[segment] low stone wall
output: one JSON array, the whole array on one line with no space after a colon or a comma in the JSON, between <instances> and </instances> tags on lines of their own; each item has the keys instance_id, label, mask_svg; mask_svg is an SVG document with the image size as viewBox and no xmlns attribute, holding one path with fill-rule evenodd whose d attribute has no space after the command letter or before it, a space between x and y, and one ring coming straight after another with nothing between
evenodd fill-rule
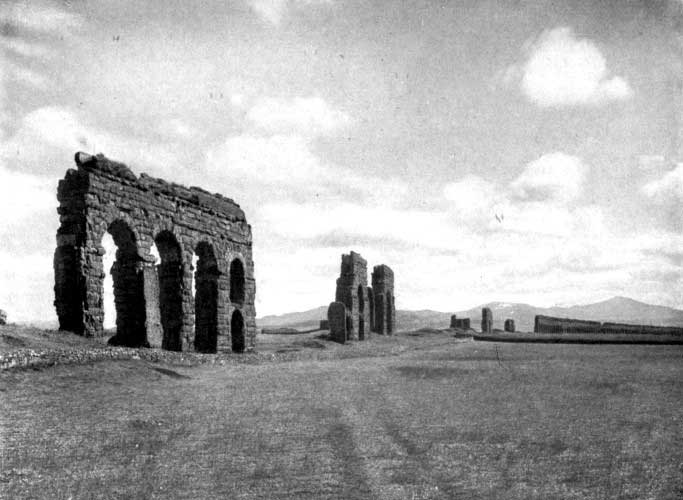
<instances>
[{"instance_id":1,"label":"low stone wall","mask_svg":"<svg viewBox=\"0 0 683 500\"><path fill-rule=\"evenodd\" d=\"M541 315L536 315L534 323L534 333L600 333L601 323L596 321L590 321L565 318L560 318Z\"/></svg>"}]
</instances>

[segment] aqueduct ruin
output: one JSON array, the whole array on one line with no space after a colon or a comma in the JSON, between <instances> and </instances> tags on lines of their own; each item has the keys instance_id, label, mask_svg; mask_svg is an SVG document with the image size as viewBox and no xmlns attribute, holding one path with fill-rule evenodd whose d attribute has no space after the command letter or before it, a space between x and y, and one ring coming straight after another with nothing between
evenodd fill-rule
<instances>
[{"instance_id":1,"label":"aqueduct ruin","mask_svg":"<svg viewBox=\"0 0 683 500\"><path fill-rule=\"evenodd\" d=\"M232 200L196 187L188 188L142 174L138 177L125 165L110 160L103 156L77 153L75 157L77 169L69 169L58 187L60 224L54 258L55 284L55 304L61 330L68 330L87 336L103 336L103 295L104 275L102 238L106 232L110 233L117 248L116 259L112 268L116 314L116 333L109 342L120 345L161 347L170 350L194 350L205 352L228 350L239 352L254 347L256 333L254 264L252 258L252 233L243 211ZM151 252L154 245L161 259L159 265Z\"/></svg>"},{"instance_id":2,"label":"aqueduct ruin","mask_svg":"<svg viewBox=\"0 0 683 500\"><path fill-rule=\"evenodd\" d=\"M374 266L372 277L372 287L368 286L367 267L367 261L358 253L352 251L348 254L342 255L340 275L336 283L335 301L330 304L328 311L328 322L331 337L335 340L342 343L348 340L364 340L370 337L370 332L374 332L384 335L391 335L395 330L396 319L394 289L394 275L392 269L385 265Z\"/></svg>"}]
</instances>

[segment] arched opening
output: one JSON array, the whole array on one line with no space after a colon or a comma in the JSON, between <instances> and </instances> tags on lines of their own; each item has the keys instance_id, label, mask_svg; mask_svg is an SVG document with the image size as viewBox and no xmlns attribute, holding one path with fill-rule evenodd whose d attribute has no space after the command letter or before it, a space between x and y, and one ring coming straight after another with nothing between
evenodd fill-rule
<instances>
[{"instance_id":1,"label":"arched opening","mask_svg":"<svg viewBox=\"0 0 683 500\"><path fill-rule=\"evenodd\" d=\"M352 337L354 331L353 326L352 316L347 311L346 318L346 336L345 341Z\"/></svg>"},{"instance_id":2,"label":"arched opening","mask_svg":"<svg viewBox=\"0 0 683 500\"><path fill-rule=\"evenodd\" d=\"M390 293L386 293L386 323L387 321L386 330L388 334L393 333L393 298Z\"/></svg>"},{"instance_id":3,"label":"arched opening","mask_svg":"<svg viewBox=\"0 0 683 500\"><path fill-rule=\"evenodd\" d=\"M103 236L101 241L101 245L104 251L102 258L103 270L104 270L103 281L102 310L103 308L103 328L106 333L111 332L112 336L116 332L116 311L114 297L114 286L111 272L113 265L116 260L116 245L110 233L106 232Z\"/></svg>"},{"instance_id":4,"label":"arched opening","mask_svg":"<svg viewBox=\"0 0 683 500\"><path fill-rule=\"evenodd\" d=\"M235 310L232 315L230 327L231 337L232 351L240 353L245 351L245 346L244 320L240 310Z\"/></svg>"},{"instance_id":5,"label":"arched opening","mask_svg":"<svg viewBox=\"0 0 683 500\"><path fill-rule=\"evenodd\" d=\"M358 320L358 330L359 340L364 340L364 331L365 329L364 316L365 300L364 287L360 284L357 291L358 297L358 309L359 313Z\"/></svg>"},{"instance_id":6,"label":"arched opening","mask_svg":"<svg viewBox=\"0 0 683 500\"><path fill-rule=\"evenodd\" d=\"M183 276L181 248L175 236L170 231L161 231L154 240L161 261L157 266L159 282L159 302L160 316L163 333L162 348L168 350L178 351L182 350L181 333L183 322L182 295L182 284Z\"/></svg>"},{"instance_id":7,"label":"arched opening","mask_svg":"<svg viewBox=\"0 0 683 500\"><path fill-rule=\"evenodd\" d=\"M195 283L195 350L202 352L216 352L218 331L217 324L218 278L220 273L212 246L206 242L201 242L196 246L197 263L194 275Z\"/></svg>"},{"instance_id":8,"label":"arched opening","mask_svg":"<svg viewBox=\"0 0 683 500\"><path fill-rule=\"evenodd\" d=\"M110 343L117 345L123 345L137 347L146 345L145 320L146 322L144 290L144 279L140 263L135 236L128 224L120 220L116 220L110 224L107 230L111 236L116 247L115 260L111 268L111 274L113 286L114 304L116 315L116 335L110 339Z\"/></svg>"},{"instance_id":9,"label":"arched opening","mask_svg":"<svg viewBox=\"0 0 683 500\"><path fill-rule=\"evenodd\" d=\"M245 299L245 273L244 266L241 260L236 258L230 263L230 293L229 291L230 302L242 305Z\"/></svg>"}]
</instances>

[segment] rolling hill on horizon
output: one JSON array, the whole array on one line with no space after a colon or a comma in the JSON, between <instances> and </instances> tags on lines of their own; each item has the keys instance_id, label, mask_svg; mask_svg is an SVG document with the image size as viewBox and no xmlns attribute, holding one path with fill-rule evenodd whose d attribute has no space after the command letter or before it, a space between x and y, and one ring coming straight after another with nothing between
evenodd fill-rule
<instances>
[{"instance_id":1,"label":"rolling hill on horizon","mask_svg":"<svg viewBox=\"0 0 683 500\"><path fill-rule=\"evenodd\" d=\"M590 304L564 307L556 306L545 308L519 303L494 302L483 304L467 310L453 313L430 310L397 310L397 330L412 330L422 328L448 328L451 314L464 318L470 317L473 328L479 329L482 307L488 307L492 310L495 328L502 329L504 320L508 318L515 320L517 331L533 331L534 319L537 314L577 319L663 326L683 326L683 310L641 302L625 297L616 296L610 299ZM325 319L327 314L327 305L309 310L278 315L268 315L257 319L257 327L287 327L305 329L318 327L320 319Z\"/></svg>"}]
</instances>

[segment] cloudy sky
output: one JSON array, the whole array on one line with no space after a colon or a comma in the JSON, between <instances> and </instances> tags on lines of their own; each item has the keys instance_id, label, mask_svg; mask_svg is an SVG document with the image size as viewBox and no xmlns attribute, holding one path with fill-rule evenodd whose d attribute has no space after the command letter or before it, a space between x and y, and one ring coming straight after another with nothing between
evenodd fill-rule
<instances>
[{"instance_id":1,"label":"cloudy sky","mask_svg":"<svg viewBox=\"0 0 683 500\"><path fill-rule=\"evenodd\" d=\"M332 301L341 253L356 249L373 265L385 262L396 271L398 308L453 311L495 300L546 305L587 303L619 295L683 309L683 3L679 0L474 1L230 0L203 1L6 0L0 4L0 305L14 321L54 320L52 256L57 226L56 184L72 164L74 151L99 152L129 164L133 170L223 193L242 205L253 228L258 315L309 309Z\"/></svg>"}]
</instances>

